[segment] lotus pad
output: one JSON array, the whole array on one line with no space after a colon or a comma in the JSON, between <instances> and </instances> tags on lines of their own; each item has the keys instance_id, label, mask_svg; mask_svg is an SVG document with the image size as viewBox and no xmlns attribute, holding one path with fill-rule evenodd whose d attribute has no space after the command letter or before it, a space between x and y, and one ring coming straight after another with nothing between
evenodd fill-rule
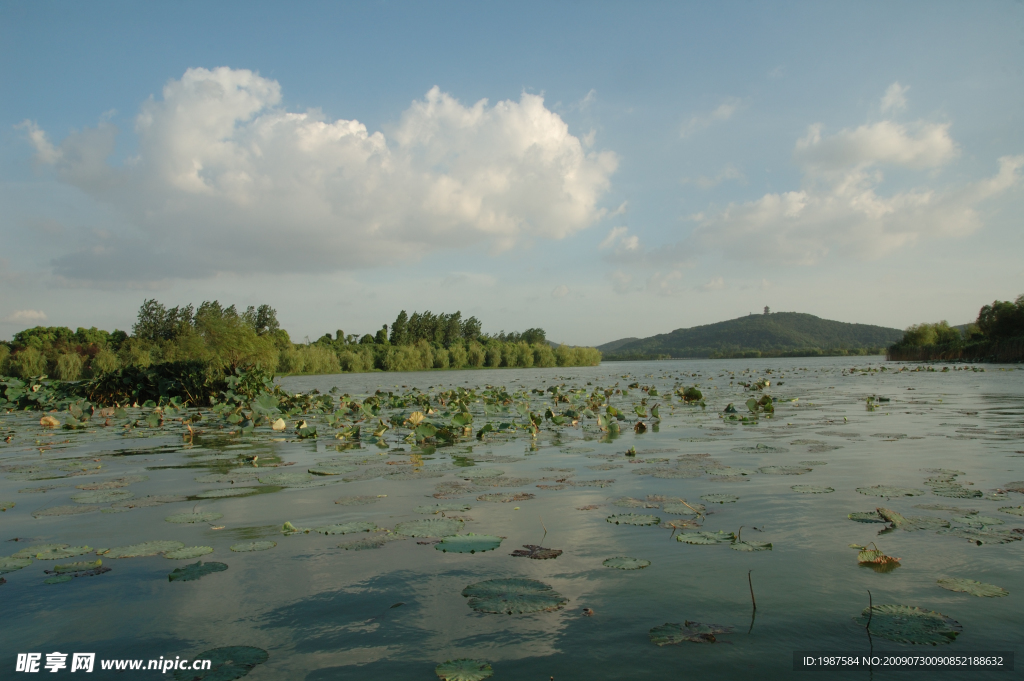
<instances>
[{"instance_id":1,"label":"lotus pad","mask_svg":"<svg viewBox=\"0 0 1024 681\"><path fill-rule=\"evenodd\" d=\"M702 497L700 498L710 503L717 503L721 504L728 503L735 503L739 498L733 495L725 494L708 494L700 496Z\"/></svg>"},{"instance_id":2,"label":"lotus pad","mask_svg":"<svg viewBox=\"0 0 1024 681\"><path fill-rule=\"evenodd\" d=\"M34 558L41 560L56 560L70 558L92 552L94 548L87 546L79 546L75 547L53 548L37 553Z\"/></svg>"},{"instance_id":3,"label":"lotus pad","mask_svg":"<svg viewBox=\"0 0 1024 681\"><path fill-rule=\"evenodd\" d=\"M607 517L606 521L617 525L622 524L626 525L645 526L656 525L660 523L662 519L657 516L652 515L628 513L629 514L618 514Z\"/></svg>"},{"instance_id":4,"label":"lotus pad","mask_svg":"<svg viewBox=\"0 0 1024 681\"><path fill-rule=\"evenodd\" d=\"M86 490L100 490L121 488L135 483L149 480L148 476L140 475L127 475L109 480L89 483L75 486L79 489Z\"/></svg>"},{"instance_id":5,"label":"lotus pad","mask_svg":"<svg viewBox=\"0 0 1024 681\"><path fill-rule=\"evenodd\" d=\"M165 558L178 560L185 559L193 559L213 552L215 550L211 547L205 546L192 546L165 552L164 555Z\"/></svg>"},{"instance_id":6,"label":"lotus pad","mask_svg":"<svg viewBox=\"0 0 1024 681\"><path fill-rule=\"evenodd\" d=\"M390 541L400 540L405 538L389 532L384 532L364 538L339 544L338 548L349 550L363 550L380 548Z\"/></svg>"},{"instance_id":7,"label":"lotus pad","mask_svg":"<svg viewBox=\"0 0 1024 681\"><path fill-rule=\"evenodd\" d=\"M968 526L982 528L987 526L1000 525L1004 524L1003 520L996 518L978 515L969 515L971 516L956 517L952 519L952 522L968 525Z\"/></svg>"},{"instance_id":8,"label":"lotus pad","mask_svg":"<svg viewBox=\"0 0 1024 681\"><path fill-rule=\"evenodd\" d=\"M399 523L394 530L398 534L413 537L445 537L458 534L462 530L463 524L461 520L442 518L432 518Z\"/></svg>"},{"instance_id":9,"label":"lotus pad","mask_svg":"<svg viewBox=\"0 0 1024 681\"><path fill-rule=\"evenodd\" d=\"M493 670L490 664L480 660L464 658L449 660L436 666L435 672L438 677L444 681L481 681L493 675Z\"/></svg>"},{"instance_id":10,"label":"lotus pad","mask_svg":"<svg viewBox=\"0 0 1024 681\"><path fill-rule=\"evenodd\" d=\"M834 488L825 486L805 485L794 485L790 488L797 492L807 494L816 494L831 493L835 491Z\"/></svg>"},{"instance_id":11,"label":"lotus pad","mask_svg":"<svg viewBox=\"0 0 1024 681\"><path fill-rule=\"evenodd\" d=\"M245 542L233 544L229 547L231 551L238 552L251 552L262 551L274 548L277 544L276 542L268 540L262 540L264 541Z\"/></svg>"},{"instance_id":12,"label":"lotus pad","mask_svg":"<svg viewBox=\"0 0 1024 681\"><path fill-rule=\"evenodd\" d=\"M102 566L102 559L98 559L95 561L82 561L65 564L58 564L54 566L53 571L57 574L95 570Z\"/></svg>"},{"instance_id":13,"label":"lotus pad","mask_svg":"<svg viewBox=\"0 0 1024 681\"><path fill-rule=\"evenodd\" d=\"M36 554L57 549L67 548L69 544L35 544L21 549L10 556L13 558L34 558Z\"/></svg>"},{"instance_id":14,"label":"lotus pad","mask_svg":"<svg viewBox=\"0 0 1024 681\"><path fill-rule=\"evenodd\" d=\"M7 557L0 557L0 575L15 571L31 565L33 559L26 557L20 557L11 556Z\"/></svg>"},{"instance_id":15,"label":"lotus pad","mask_svg":"<svg viewBox=\"0 0 1024 681\"><path fill-rule=\"evenodd\" d=\"M377 529L376 525L371 522L348 522L350 523L335 524L313 528L316 532L326 535L341 535L362 532L369 532Z\"/></svg>"},{"instance_id":16,"label":"lotus pad","mask_svg":"<svg viewBox=\"0 0 1024 681\"><path fill-rule=\"evenodd\" d=\"M857 492L866 495L884 497L917 496L925 494L924 490L910 488L882 485L874 485L876 486L857 488Z\"/></svg>"},{"instance_id":17,"label":"lotus pad","mask_svg":"<svg viewBox=\"0 0 1024 681\"><path fill-rule=\"evenodd\" d=\"M693 516L703 514L706 509L703 504L690 504L688 505L681 503L668 502L663 505L661 510L667 513L675 515L682 515Z\"/></svg>"},{"instance_id":18,"label":"lotus pad","mask_svg":"<svg viewBox=\"0 0 1024 681\"><path fill-rule=\"evenodd\" d=\"M260 488L254 487L248 487L240 486L238 487L213 489L200 492L195 495L198 498L221 498L247 496L258 492Z\"/></svg>"},{"instance_id":19,"label":"lotus pad","mask_svg":"<svg viewBox=\"0 0 1024 681\"><path fill-rule=\"evenodd\" d=\"M526 557L540 560L557 558L558 556L562 555L563 551L559 549L546 548L538 545L523 545L523 549L516 549L510 555L514 557Z\"/></svg>"},{"instance_id":20,"label":"lotus pad","mask_svg":"<svg viewBox=\"0 0 1024 681\"><path fill-rule=\"evenodd\" d=\"M475 479L496 477L504 474L503 470L491 468L471 468L464 468L457 473L458 477L465 479Z\"/></svg>"},{"instance_id":21,"label":"lotus pad","mask_svg":"<svg viewBox=\"0 0 1024 681\"><path fill-rule=\"evenodd\" d=\"M194 659L211 660L211 666L209 670L196 671L190 670L182 670L176 671L174 677L175 681L232 681L246 676L254 667L267 661L269 655L264 649L248 646L232 646L212 649L197 654Z\"/></svg>"},{"instance_id":22,"label":"lotus pad","mask_svg":"<svg viewBox=\"0 0 1024 681\"><path fill-rule=\"evenodd\" d=\"M462 595L469 598L468 604L473 609L482 612L505 614L516 614L558 610L568 601L549 586L536 580L520 578L485 580L471 585L462 590Z\"/></svg>"},{"instance_id":23,"label":"lotus pad","mask_svg":"<svg viewBox=\"0 0 1024 681\"><path fill-rule=\"evenodd\" d=\"M116 508L142 508L155 506L170 503L187 501L187 497L178 495L151 495L145 497L117 502L111 505Z\"/></svg>"},{"instance_id":24,"label":"lotus pad","mask_svg":"<svg viewBox=\"0 0 1024 681\"><path fill-rule=\"evenodd\" d=\"M323 463L308 469L309 474L324 476L339 475L356 471L358 467L350 464L338 465L332 465Z\"/></svg>"},{"instance_id":25,"label":"lotus pad","mask_svg":"<svg viewBox=\"0 0 1024 681\"><path fill-rule=\"evenodd\" d=\"M1001 587L968 579L951 578L937 580L938 585L947 590L966 593L978 597L999 597L1008 596L1009 592Z\"/></svg>"},{"instance_id":26,"label":"lotus pad","mask_svg":"<svg viewBox=\"0 0 1024 681\"><path fill-rule=\"evenodd\" d=\"M217 562L209 562L205 563L200 561L180 568L174 569L168 576L168 581L190 581L197 580L206 575L212 573L227 570L228 566L226 564Z\"/></svg>"},{"instance_id":27,"label":"lotus pad","mask_svg":"<svg viewBox=\"0 0 1024 681\"><path fill-rule=\"evenodd\" d=\"M135 496L133 492L127 490L115 489L110 490L100 490L83 492L72 496L70 500L83 504L101 504L127 500Z\"/></svg>"},{"instance_id":28,"label":"lotus pad","mask_svg":"<svg viewBox=\"0 0 1024 681\"><path fill-rule=\"evenodd\" d=\"M7 501L0 501L0 511L6 511L11 508L15 507L15 502Z\"/></svg>"},{"instance_id":29,"label":"lotus pad","mask_svg":"<svg viewBox=\"0 0 1024 681\"><path fill-rule=\"evenodd\" d=\"M748 541L739 540L734 542L729 547L734 550L748 552L772 550L773 546L772 543Z\"/></svg>"},{"instance_id":30,"label":"lotus pad","mask_svg":"<svg viewBox=\"0 0 1024 681\"><path fill-rule=\"evenodd\" d=\"M1018 506L1016 507L1000 507L998 510L1005 513L1020 516L1024 516L1024 506Z\"/></svg>"},{"instance_id":31,"label":"lotus pad","mask_svg":"<svg viewBox=\"0 0 1024 681\"><path fill-rule=\"evenodd\" d=\"M478 500L483 501L507 503L517 501L528 500L534 498L535 494L521 492L517 493L513 492L506 492L500 493L485 494L477 497Z\"/></svg>"},{"instance_id":32,"label":"lotus pad","mask_svg":"<svg viewBox=\"0 0 1024 681\"><path fill-rule=\"evenodd\" d=\"M864 523L884 523L888 521L880 517L877 511L869 511L867 512L853 512L848 515L848 519Z\"/></svg>"},{"instance_id":33,"label":"lotus pad","mask_svg":"<svg viewBox=\"0 0 1024 681\"><path fill-rule=\"evenodd\" d=\"M63 506L57 506L39 510L32 513L34 518L46 517L70 515L74 515L92 512L99 510L102 507L94 505L67 505Z\"/></svg>"},{"instance_id":34,"label":"lotus pad","mask_svg":"<svg viewBox=\"0 0 1024 681\"><path fill-rule=\"evenodd\" d=\"M986 544L999 544L1008 543L1021 540L1021 535L1008 530L1004 530L988 526L984 526L980 528L966 527L954 527L937 530L937 534L950 535L967 539L974 542L979 545Z\"/></svg>"},{"instance_id":35,"label":"lotus pad","mask_svg":"<svg viewBox=\"0 0 1024 681\"><path fill-rule=\"evenodd\" d=\"M812 472L811 468L796 466L765 466L757 469L759 473L772 475L800 475Z\"/></svg>"},{"instance_id":36,"label":"lotus pad","mask_svg":"<svg viewBox=\"0 0 1024 681\"><path fill-rule=\"evenodd\" d=\"M924 517L905 517L900 514L885 508L876 509L879 516L891 523L893 528L900 529L906 531L928 530L949 527L949 523L942 519L928 516Z\"/></svg>"},{"instance_id":37,"label":"lotus pad","mask_svg":"<svg viewBox=\"0 0 1024 681\"><path fill-rule=\"evenodd\" d=\"M184 548L184 543L176 541L163 541L157 540L138 544L120 547L116 547L108 550L103 555L108 558L123 558L151 556L173 550Z\"/></svg>"},{"instance_id":38,"label":"lotus pad","mask_svg":"<svg viewBox=\"0 0 1024 681\"><path fill-rule=\"evenodd\" d=\"M652 628L649 632L650 641L658 646L675 645L684 642L707 643L713 643L717 641L715 634L732 633L733 627L715 624L708 624L690 621L686 621L684 624L668 623Z\"/></svg>"},{"instance_id":39,"label":"lotus pad","mask_svg":"<svg viewBox=\"0 0 1024 681\"><path fill-rule=\"evenodd\" d=\"M357 496L349 496L341 497L333 502L342 506L357 505L367 505L379 502L380 498L376 496L362 495Z\"/></svg>"},{"instance_id":40,"label":"lotus pad","mask_svg":"<svg viewBox=\"0 0 1024 681\"><path fill-rule=\"evenodd\" d=\"M958 622L935 611L925 610L915 606L897 605L880 605L867 608L854 621L861 626L868 626L869 613L871 617L869 631L873 634L900 643L935 645L951 643L962 630Z\"/></svg>"},{"instance_id":41,"label":"lotus pad","mask_svg":"<svg viewBox=\"0 0 1024 681\"><path fill-rule=\"evenodd\" d=\"M445 552L464 553L473 553L494 550L500 545L503 538L498 536L482 534L467 533L463 535L448 536L435 545L435 549Z\"/></svg>"},{"instance_id":42,"label":"lotus pad","mask_svg":"<svg viewBox=\"0 0 1024 681\"><path fill-rule=\"evenodd\" d=\"M471 506L467 504L455 503L450 503L446 504L438 504L417 506L414 511L421 514L433 514L449 512L465 512L471 510Z\"/></svg>"},{"instance_id":43,"label":"lotus pad","mask_svg":"<svg viewBox=\"0 0 1024 681\"><path fill-rule=\"evenodd\" d=\"M201 512L197 513L187 512L172 515L165 518L165 521L172 523L183 524L206 523L222 518L222 514L214 512Z\"/></svg>"},{"instance_id":44,"label":"lotus pad","mask_svg":"<svg viewBox=\"0 0 1024 681\"><path fill-rule=\"evenodd\" d=\"M284 487L311 487L329 484L331 481L326 479L322 476L318 476L303 472L281 472L279 473L271 473L259 476L258 481L263 484Z\"/></svg>"},{"instance_id":45,"label":"lotus pad","mask_svg":"<svg viewBox=\"0 0 1024 681\"><path fill-rule=\"evenodd\" d=\"M721 531L714 533L707 531L700 531L696 532L686 532L676 535L676 540L684 543L702 545L708 545L733 542L736 539L734 533L730 532Z\"/></svg>"},{"instance_id":46,"label":"lotus pad","mask_svg":"<svg viewBox=\"0 0 1024 681\"><path fill-rule=\"evenodd\" d=\"M645 568L652 563L647 560L628 557L615 557L604 560L602 566L623 570L633 570Z\"/></svg>"}]
</instances>

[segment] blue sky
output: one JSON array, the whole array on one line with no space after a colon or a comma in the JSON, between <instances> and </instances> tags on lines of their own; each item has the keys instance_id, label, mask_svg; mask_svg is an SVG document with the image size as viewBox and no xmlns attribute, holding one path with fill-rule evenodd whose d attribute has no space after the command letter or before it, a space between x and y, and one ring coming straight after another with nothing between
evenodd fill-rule
<instances>
[{"instance_id":1,"label":"blue sky","mask_svg":"<svg viewBox=\"0 0 1024 681\"><path fill-rule=\"evenodd\" d=\"M902 327L922 321L973 319L980 304L1024 293L1024 193L1024 6L1019 2L968 3L641 3L49 3L0 3L0 311L0 338L35 324L128 328L147 296L171 305L206 300L273 306L296 341L337 329L364 334L393 319L399 310L460 311L480 317L487 331L543 326L556 341L590 345L728 319L768 306L846 321Z\"/></svg>"}]
</instances>

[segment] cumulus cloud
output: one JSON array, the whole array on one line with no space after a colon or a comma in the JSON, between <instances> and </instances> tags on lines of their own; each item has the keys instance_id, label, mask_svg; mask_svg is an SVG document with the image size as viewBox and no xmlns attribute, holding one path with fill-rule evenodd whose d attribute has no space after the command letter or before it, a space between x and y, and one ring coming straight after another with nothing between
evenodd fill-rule
<instances>
[{"instance_id":1,"label":"cumulus cloud","mask_svg":"<svg viewBox=\"0 0 1024 681\"><path fill-rule=\"evenodd\" d=\"M465 105L435 87L403 113L392 135L370 131L359 120L328 120L320 111L292 112L281 107L281 85L247 70L194 68L165 85L160 99L149 98L135 120L138 153L117 167L109 164L118 131L109 123L73 133L56 145L34 123L23 123L40 163L52 166L61 179L122 210L133 230L92 241L84 249L55 260L57 274L71 279L204 277L218 272L287 271L327 271L375 266L419 258L438 249L484 243L499 251L533 239L562 239L591 225L605 214L599 205L618 163L614 153L589 151L539 96L523 94L518 101Z\"/></svg>"},{"instance_id":2,"label":"cumulus cloud","mask_svg":"<svg viewBox=\"0 0 1024 681\"><path fill-rule=\"evenodd\" d=\"M741 100L734 98L727 98L715 109L708 113L695 115L682 125L681 132L681 137L685 138L718 122L726 121L732 117L740 107Z\"/></svg>"},{"instance_id":3,"label":"cumulus cloud","mask_svg":"<svg viewBox=\"0 0 1024 681\"><path fill-rule=\"evenodd\" d=\"M17 310L3 319L4 322L11 323L21 323L38 324L47 320L47 315L41 310L25 309L27 310Z\"/></svg>"},{"instance_id":4,"label":"cumulus cloud","mask_svg":"<svg viewBox=\"0 0 1024 681\"><path fill-rule=\"evenodd\" d=\"M938 167L953 159L960 152L949 134L949 124L919 124L913 132L905 126L889 121L881 121L871 125L864 125L854 129L845 129L830 137L822 138L822 124L811 125L805 137L797 141L793 157L802 165L819 170L845 170L849 168L885 164L916 169L926 169Z\"/></svg>"},{"instance_id":5,"label":"cumulus cloud","mask_svg":"<svg viewBox=\"0 0 1024 681\"><path fill-rule=\"evenodd\" d=\"M629 253L639 251L640 245L638 236L629 234L629 228L624 226L621 226L612 228L606 237L600 243L598 248L604 250L614 246L617 254Z\"/></svg>"},{"instance_id":6,"label":"cumulus cloud","mask_svg":"<svg viewBox=\"0 0 1024 681\"><path fill-rule=\"evenodd\" d=\"M899 82L895 82L890 85L881 101L880 108L882 113L904 109L907 105L906 93L909 89L909 86L902 86Z\"/></svg>"}]
</instances>

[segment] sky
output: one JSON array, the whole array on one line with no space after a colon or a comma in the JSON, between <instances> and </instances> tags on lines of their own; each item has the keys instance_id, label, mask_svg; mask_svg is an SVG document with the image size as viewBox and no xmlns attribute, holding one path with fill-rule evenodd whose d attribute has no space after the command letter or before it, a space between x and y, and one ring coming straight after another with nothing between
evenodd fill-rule
<instances>
[{"instance_id":1,"label":"sky","mask_svg":"<svg viewBox=\"0 0 1024 681\"><path fill-rule=\"evenodd\" d=\"M144 299L154 298L169 306L217 300L226 305L271 305L295 342L332 332L371 333L404 310L475 314L486 332L542 327L554 341L586 346L721 321L769 308L899 328L925 321L972 322L982 304L1024 294L1024 5L1020 2L470 2L2 2L0 15L0 339L37 324L129 330Z\"/></svg>"}]
</instances>

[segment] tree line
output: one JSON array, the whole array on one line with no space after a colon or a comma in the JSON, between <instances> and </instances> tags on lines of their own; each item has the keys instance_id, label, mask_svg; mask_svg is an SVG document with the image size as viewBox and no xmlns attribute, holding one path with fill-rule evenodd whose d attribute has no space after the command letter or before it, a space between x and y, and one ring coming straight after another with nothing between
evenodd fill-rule
<instances>
[{"instance_id":1,"label":"tree line","mask_svg":"<svg viewBox=\"0 0 1024 681\"><path fill-rule=\"evenodd\" d=\"M888 349L888 357L895 360L962 359L984 359L997 356L1000 361L1024 361L1024 293L1012 301L995 300L992 304L982 306L976 320L962 329L950 326L946 320L933 323L923 323L910 326L906 329L902 338Z\"/></svg>"}]
</instances>

